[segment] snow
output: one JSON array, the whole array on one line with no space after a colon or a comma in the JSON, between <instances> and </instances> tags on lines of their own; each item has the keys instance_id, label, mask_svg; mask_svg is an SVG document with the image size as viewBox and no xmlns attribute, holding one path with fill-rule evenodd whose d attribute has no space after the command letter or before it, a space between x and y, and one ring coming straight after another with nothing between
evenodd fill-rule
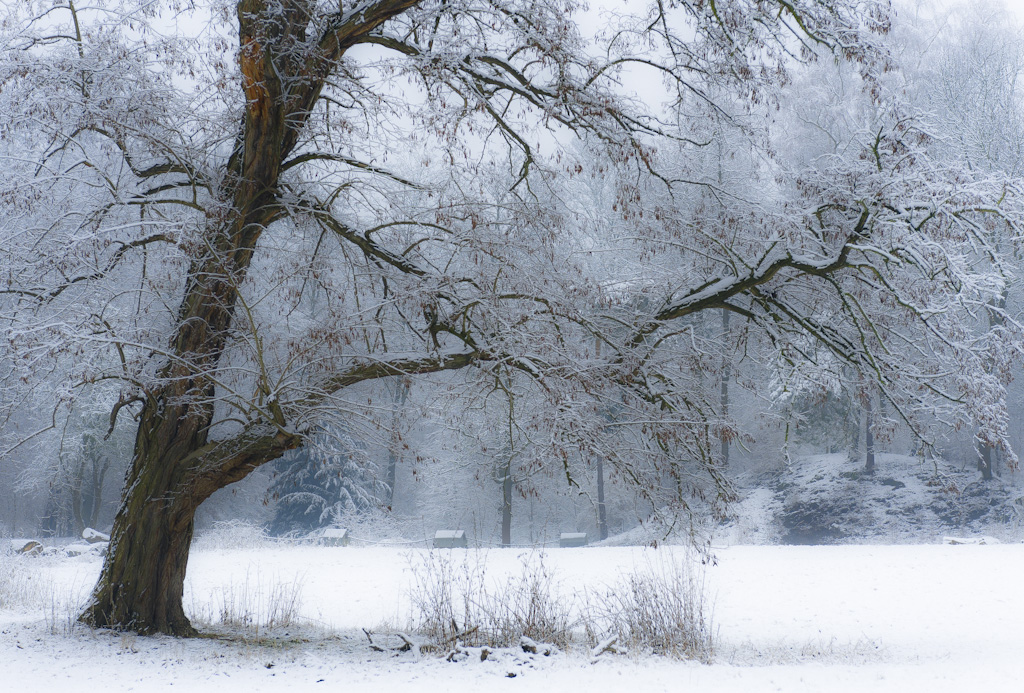
<instances>
[{"instance_id":1,"label":"snow","mask_svg":"<svg viewBox=\"0 0 1024 693\"><path fill-rule=\"evenodd\" d=\"M973 465L955 465L941 460L937 465L914 456L877 452L875 473L863 472L863 460L851 461L847 454L815 454L792 457L789 464L739 479L740 499L730 507L730 522L714 529L716 544L894 544L943 543L945 537L964 538L988 536L986 544L998 540L1014 543L1024 538L1020 512L1021 491L1013 474L981 484Z\"/></svg>"},{"instance_id":2,"label":"snow","mask_svg":"<svg viewBox=\"0 0 1024 693\"><path fill-rule=\"evenodd\" d=\"M442 686L447 691L513 690L544 691L584 687L592 691L638 690L793 691L1017 691L1024 674L1018 646L1024 637L1024 598L1017 583L1024 570L1024 545L935 545L883 546L732 546L714 550L718 563L707 567L706 582L713 599L717 649L710 666L642 654L593 656L588 647L547 657L499 657L483 662L470 658L452 663L434 656L372 651L361 629L407 628L410 609L407 591L419 550L285 546L229 550L202 549L192 552L184 604L193 613L220 608L218 600L243 584L252 592L268 593L274 585L297 585L301 592L300 612L306 625L259 639L218 631L220 638L184 640L93 631L73 625L71 605L86 596L101 567L98 556L46 557L0 556L0 569L28 565L52 584L51 597L40 610L0 609L0 661L4 662L4 691L132 690L257 691L336 689L389 691ZM592 547L584 549L547 551L545 561L566 589L598 588L613 583L619 574L683 551L675 548ZM489 575L518 574L523 550L492 550L471 558L486 560Z\"/></svg>"},{"instance_id":3,"label":"snow","mask_svg":"<svg viewBox=\"0 0 1024 693\"><path fill-rule=\"evenodd\" d=\"M91 528L85 528L82 533L82 538L91 544L94 543L109 542L110 538L108 535Z\"/></svg>"}]
</instances>

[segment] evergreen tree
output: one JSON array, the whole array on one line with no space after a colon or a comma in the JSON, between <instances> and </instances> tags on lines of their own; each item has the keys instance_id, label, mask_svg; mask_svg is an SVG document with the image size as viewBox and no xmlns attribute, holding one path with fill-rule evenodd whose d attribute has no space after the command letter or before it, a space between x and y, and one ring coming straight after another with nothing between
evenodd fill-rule
<instances>
[{"instance_id":1,"label":"evergreen tree","mask_svg":"<svg viewBox=\"0 0 1024 693\"><path fill-rule=\"evenodd\" d=\"M379 483L372 473L373 465L366 460L365 450L345 434L324 434L319 444L289 453L275 463L275 479L268 492L276 502L276 510L269 529L272 534L281 535L297 532L306 532L328 526L344 513L369 511L375 503L375 492Z\"/></svg>"}]
</instances>

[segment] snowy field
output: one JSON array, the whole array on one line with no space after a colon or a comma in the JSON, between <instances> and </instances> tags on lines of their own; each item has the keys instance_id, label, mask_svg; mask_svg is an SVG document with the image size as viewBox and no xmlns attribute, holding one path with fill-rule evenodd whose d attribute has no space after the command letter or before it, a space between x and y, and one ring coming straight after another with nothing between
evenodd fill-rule
<instances>
[{"instance_id":1,"label":"snowy field","mask_svg":"<svg viewBox=\"0 0 1024 693\"><path fill-rule=\"evenodd\" d=\"M450 663L439 657L372 651L361 629L400 629L408 625L411 566L423 558L417 551L389 548L285 546L254 550L202 548L192 552L185 604L197 621L225 610L225 600L249 600L249 607L259 612L259 595L276 591L278 600L297 598L301 624L261 637L222 633L220 638L184 640L90 631L73 624L69 605L84 597L98 574L100 558L83 556L73 558L0 556L0 575L21 575L22 601L44 606L0 610L0 656L3 691L316 691L320 690L563 691L858 691L1020 691L1024 685L1024 597L1020 585L1024 569L1024 546L735 546L716 550L717 564L707 568L705 580L714 609L715 656L709 665L638 653L592 657L585 647L553 656ZM599 590L626 571L683 556L681 549L593 548L548 550L545 560L564 590ZM492 550L483 555L490 580L519 572L522 550Z\"/></svg>"}]
</instances>

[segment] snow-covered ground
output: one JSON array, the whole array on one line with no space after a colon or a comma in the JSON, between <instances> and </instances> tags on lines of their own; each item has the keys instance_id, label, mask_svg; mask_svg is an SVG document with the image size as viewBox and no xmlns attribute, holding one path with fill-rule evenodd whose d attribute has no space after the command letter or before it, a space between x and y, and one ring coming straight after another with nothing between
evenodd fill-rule
<instances>
[{"instance_id":1,"label":"snow-covered ground","mask_svg":"<svg viewBox=\"0 0 1024 693\"><path fill-rule=\"evenodd\" d=\"M544 659L448 662L441 658L372 651L361 629L401 628L408 624L410 606L407 591L420 550L377 547L272 546L256 549L196 549L190 564L185 607L198 617L215 618L226 600L248 594L250 609L260 610L258 594L278 589L278 598L298 594L303 625L275 633L273 638L238 637L185 640L91 631L72 624L70 604L85 596L99 572L100 558L89 555L70 558L0 556L0 576L21 575L21 603L37 605L27 612L18 608L0 610L0 691L302 691L306 690L587 691L901 691L1020 691L1024 677L1024 597L1019 584L1024 571L1024 544L980 546L918 545L884 546L733 546L716 550L717 564L707 568L706 584L715 609L716 653L711 665L640 654L602 656L594 663L584 648ZM545 560L565 590L599 589L626 571L683 556L681 548L593 548L548 550ZM522 550L492 550L483 555L490 577L519 573ZM27 576L43 585L34 592L24 584Z\"/></svg>"}]
</instances>

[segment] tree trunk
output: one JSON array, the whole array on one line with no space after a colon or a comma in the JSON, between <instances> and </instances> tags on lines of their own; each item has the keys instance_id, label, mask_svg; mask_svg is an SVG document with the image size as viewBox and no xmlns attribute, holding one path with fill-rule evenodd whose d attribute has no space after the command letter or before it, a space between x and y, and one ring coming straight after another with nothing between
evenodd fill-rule
<instances>
[{"instance_id":1,"label":"tree trunk","mask_svg":"<svg viewBox=\"0 0 1024 693\"><path fill-rule=\"evenodd\" d=\"M114 522L109 549L100 578L81 620L95 627L126 629L141 633L163 633L187 637L196 633L183 612L182 596L196 508L215 491L247 476L252 470L300 444L301 438L278 431L270 426L256 427L230 441L206 443L206 426L195 417L185 416L180 405L164 407L151 401L144 408L137 437L135 458L126 478L126 490Z\"/></svg>"},{"instance_id":2,"label":"tree trunk","mask_svg":"<svg viewBox=\"0 0 1024 693\"><path fill-rule=\"evenodd\" d=\"M102 465L94 464L93 466L90 513L88 514L90 527L97 528L102 510L103 494L103 487L105 476L110 467L111 461L109 457L104 457Z\"/></svg>"},{"instance_id":3,"label":"tree trunk","mask_svg":"<svg viewBox=\"0 0 1024 693\"><path fill-rule=\"evenodd\" d=\"M865 472L869 474L873 474L875 470L875 450L873 432L874 415L871 394L866 397L864 409L865 413L865 441L866 455Z\"/></svg>"},{"instance_id":4,"label":"tree trunk","mask_svg":"<svg viewBox=\"0 0 1024 693\"><path fill-rule=\"evenodd\" d=\"M984 443L979 443L977 447L979 455L978 468L982 475L983 481L989 481L993 479L993 472L994 452L992 448Z\"/></svg>"},{"instance_id":5,"label":"tree trunk","mask_svg":"<svg viewBox=\"0 0 1024 693\"><path fill-rule=\"evenodd\" d=\"M597 483L598 505L598 527L599 537L602 541L608 538L608 530L607 513L605 499L604 468L603 458L598 457L597 464Z\"/></svg>"},{"instance_id":6,"label":"tree trunk","mask_svg":"<svg viewBox=\"0 0 1024 693\"><path fill-rule=\"evenodd\" d=\"M158 632L179 636L193 636L196 632L183 612L182 595L192 534L195 505L188 503L171 464L162 467L137 458L125 482L136 491L125 498L115 519L108 556L95 591L82 619L95 627L126 629L145 634Z\"/></svg>"},{"instance_id":7,"label":"tree trunk","mask_svg":"<svg viewBox=\"0 0 1024 693\"><path fill-rule=\"evenodd\" d=\"M274 42L288 35L303 37L305 20L290 13L270 21L260 21L265 9L258 0L244 0L239 5L241 51L239 57L247 105L238 147L227 164L229 175L222 197L231 203L231 211L223 221L212 218L206 233L207 245L193 257L169 360L160 372L163 385L148 394L140 417L132 464L126 477L124 494L114 524L104 568L82 620L94 626L186 636L196 633L184 614L181 600L196 507L216 490L247 475L252 469L280 455L286 449L249 451L230 444L208 445L215 392L213 379L227 340L241 284L263 229L274 219L272 210L280 166L289 149L282 81L274 59Z\"/></svg>"},{"instance_id":8,"label":"tree trunk","mask_svg":"<svg viewBox=\"0 0 1024 693\"><path fill-rule=\"evenodd\" d=\"M608 535L606 503L605 505L604 471L603 457L598 456L597 461L597 482L598 504L598 532L601 540L607 539ZM601 353L601 343L600 339L595 339L595 356L599 358Z\"/></svg>"},{"instance_id":9,"label":"tree trunk","mask_svg":"<svg viewBox=\"0 0 1024 693\"><path fill-rule=\"evenodd\" d=\"M505 547L511 546L512 495L511 454L510 454L502 470L502 514L501 537L501 545Z\"/></svg>"},{"instance_id":10,"label":"tree trunk","mask_svg":"<svg viewBox=\"0 0 1024 693\"><path fill-rule=\"evenodd\" d=\"M84 457L79 463L77 471L72 475L70 492L72 515L76 536L81 537L86 526L83 509L82 488L84 481L84 473L85 461Z\"/></svg>"},{"instance_id":11,"label":"tree trunk","mask_svg":"<svg viewBox=\"0 0 1024 693\"><path fill-rule=\"evenodd\" d=\"M44 513L40 523L40 530L43 534L51 536L65 536L67 532L73 531L73 519L69 501L66 496L70 491L66 486L55 479L49 485Z\"/></svg>"},{"instance_id":12,"label":"tree trunk","mask_svg":"<svg viewBox=\"0 0 1024 693\"><path fill-rule=\"evenodd\" d=\"M978 442L977 447L979 455L978 467L984 481L991 481L994 476L994 466L997 459L995 449L983 442ZM1008 295L1008 291L1005 287L997 300L990 301L987 312L990 331L1004 325L1003 311L1005 311ZM986 369L991 372L992 368Z\"/></svg>"},{"instance_id":13,"label":"tree trunk","mask_svg":"<svg viewBox=\"0 0 1024 693\"><path fill-rule=\"evenodd\" d=\"M397 478L397 472L398 454L396 448L396 442L394 434L392 437L392 444L388 452L388 463L386 477L386 499L385 506L389 512L393 509L395 490L395 486Z\"/></svg>"},{"instance_id":14,"label":"tree trunk","mask_svg":"<svg viewBox=\"0 0 1024 693\"><path fill-rule=\"evenodd\" d=\"M721 415L723 419L727 419L729 414L729 383L731 376L731 365L727 354L723 357L720 393ZM721 442L721 448L720 453L724 467L729 464L730 444L728 437L723 435ZM730 314L728 310L722 309L722 331L725 339L724 344L728 346L729 329Z\"/></svg>"},{"instance_id":15,"label":"tree trunk","mask_svg":"<svg viewBox=\"0 0 1024 693\"><path fill-rule=\"evenodd\" d=\"M391 437L388 454L386 501L386 506L390 511L393 506L399 456L399 449L402 443L399 433L399 420L408 395L411 383L408 377L403 376L395 379L394 404Z\"/></svg>"},{"instance_id":16,"label":"tree trunk","mask_svg":"<svg viewBox=\"0 0 1024 693\"><path fill-rule=\"evenodd\" d=\"M307 34L314 4L307 0L241 0L238 4L240 81L246 104L234 151L226 163L218 203L209 211L203 242L195 244L174 335L157 384L145 394L134 451L101 576L81 620L94 626L191 636L195 632L183 611L181 600L196 508L215 491L245 477L254 469L301 445L301 436L288 432L281 406L273 399L259 402L267 415L228 440L208 442L213 416L216 371L228 342L239 292L262 234L280 215L279 173L294 147L331 71L349 48L390 18L400 14L420 0L380 0L354 12L339 11L311 41ZM415 372L416 361L406 369L376 362L355 374L328 383L336 389L365 379ZM425 359L427 369L459 368L473 358L465 353L454 357Z\"/></svg>"}]
</instances>

